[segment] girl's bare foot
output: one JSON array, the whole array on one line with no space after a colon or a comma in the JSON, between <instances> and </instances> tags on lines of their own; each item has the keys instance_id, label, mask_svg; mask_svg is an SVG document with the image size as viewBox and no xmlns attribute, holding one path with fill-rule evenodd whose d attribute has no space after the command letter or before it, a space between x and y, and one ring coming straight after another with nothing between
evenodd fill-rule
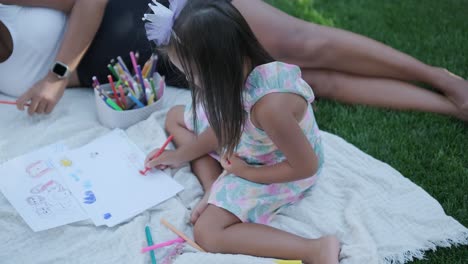
<instances>
[{"instance_id":1,"label":"girl's bare foot","mask_svg":"<svg viewBox=\"0 0 468 264\"><path fill-rule=\"evenodd\" d=\"M340 243L336 236L325 236L318 239L311 240L311 244L310 248L312 248L309 258L304 263L311 264L339 264Z\"/></svg>"},{"instance_id":2,"label":"girl's bare foot","mask_svg":"<svg viewBox=\"0 0 468 264\"><path fill-rule=\"evenodd\" d=\"M191 217L191 222L193 225L197 221L199 217L207 207L208 205L208 200L210 193L211 192L205 192L204 196L202 198L195 207L192 212Z\"/></svg>"}]
</instances>

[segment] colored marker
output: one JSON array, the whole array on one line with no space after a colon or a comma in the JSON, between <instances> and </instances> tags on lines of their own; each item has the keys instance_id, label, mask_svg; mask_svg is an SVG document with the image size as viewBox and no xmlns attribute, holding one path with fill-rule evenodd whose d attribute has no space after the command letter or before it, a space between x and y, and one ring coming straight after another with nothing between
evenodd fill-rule
<instances>
[{"instance_id":1,"label":"colored marker","mask_svg":"<svg viewBox=\"0 0 468 264\"><path fill-rule=\"evenodd\" d=\"M151 234L150 228L151 227L147 226L145 228L146 237L148 246L152 246L153 244L153 242ZM156 258L153 250L150 251L151 262L152 264L156 264Z\"/></svg>"},{"instance_id":2,"label":"colored marker","mask_svg":"<svg viewBox=\"0 0 468 264\"><path fill-rule=\"evenodd\" d=\"M108 64L107 67L112 74L116 79L118 81L120 81L120 77L116 71L115 71L114 67L110 64Z\"/></svg>"},{"instance_id":3,"label":"colored marker","mask_svg":"<svg viewBox=\"0 0 468 264\"><path fill-rule=\"evenodd\" d=\"M125 95L125 93L123 89L122 85L120 85L118 86L120 99L124 107L127 108L126 100Z\"/></svg>"},{"instance_id":4,"label":"colored marker","mask_svg":"<svg viewBox=\"0 0 468 264\"><path fill-rule=\"evenodd\" d=\"M154 59L152 65L149 75L151 77L153 76L156 71L157 67L158 56L157 55L153 55Z\"/></svg>"},{"instance_id":5,"label":"colored marker","mask_svg":"<svg viewBox=\"0 0 468 264\"><path fill-rule=\"evenodd\" d=\"M280 264L302 264L302 261L300 260L277 260L273 263Z\"/></svg>"},{"instance_id":6,"label":"colored marker","mask_svg":"<svg viewBox=\"0 0 468 264\"><path fill-rule=\"evenodd\" d=\"M190 245L196 249L202 252L207 252L197 244L187 236L183 233L175 228L174 226L169 223L164 219L161 219L160 222L169 229L176 234L181 237Z\"/></svg>"},{"instance_id":7,"label":"colored marker","mask_svg":"<svg viewBox=\"0 0 468 264\"><path fill-rule=\"evenodd\" d=\"M141 68L140 65L137 65L138 74L141 86L143 93L145 92L146 88L144 81L144 77L143 79Z\"/></svg>"},{"instance_id":8,"label":"colored marker","mask_svg":"<svg viewBox=\"0 0 468 264\"><path fill-rule=\"evenodd\" d=\"M124 70L125 71L131 76L131 74L129 70L121 57L122 56L118 56L117 59L119 64Z\"/></svg>"},{"instance_id":9,"label":"colored marker","mask_svg":"<svg viewBox=\"0 0 468 264\"><path fill-rule=\"evenodd\" d=\"M102 94L100 94L100 96L104 101L106 104L112 108L117 111L123 111L123 109L118 106L114 101Z\"/></svg>"},{"instance_id":10,"label":"colored marker","mask_svg":"<svg viewBox=\"0 0 468 264\"><path fill-rule=\"evenodd\" d=\"M135 72L135 75L138 75L137 62L134 52L132 52L134 51L130 52L131 61Z\"/></svg>"},{"instance_id":11,"label":"colored marker","mask_svg":"<svg viewBox=\"0 0 468 264\"><path fill-rule=\"evenodd\" d=\"M165 81L165 77L163 76L160 80L159 88L157 93L157 97L158 99L162 98L164 91Z\"/></svg>"},{"instance_id":12,"label":"colored marker","mask_svg":"<svg viewBox=\"0 0 468 264\"><path fill-rule=\"evenodd\" d=\"M144 247L141 251L142 253L146 253L146 252L160 248L161 248L172 245L178 243L184 243L185 241L183 238L179 237L179 238L165 242L159 244L151 245L153 246Z\"/></svg>"},{"instance_id":13,"label":"colored marker","mask_svg":"<svg viewBox=\"0 0 468 264\"><path fill-rule=\"evenodd\" d=\"M121 103L116 89L111 75L108 75L108 79L113 92L115 97L116 103L121 107L123 107L122 103Z\"/></svg>"},{"instance_id":14,"label":"colored marker","mask_svg":"<svg viewBox=\"0 0 468 264\"><path fill-rule=\"evenodd\" d=\"M168 139L167 139L163 145L159 150L158 152L154 154L150 160L152 160L160 156L165 150L165 149L167 146L172 140L174 136L172 135L170 135ZM141 171L140 169L139 173L143 175L147 175L145 174L152 168L149 168L145 167L145 170Z\"/></svg>"},{"instance_id":15,"label":"colored marker","mask_svg":"<svg viewBox=\"0 0 468 264\"><path fill-rule=\"evenodd\" d=\"M154 95L156 100L157 100L157 95L154 82L153 78L151 78L149 79L153 95Z\"/></svg>"},{"instance_id":16,"label":"colored marker","mask_svg":"<svg viewBox=\"0 0 468 264\"><path fill-rule=\"evenodd\" d=\"M0 100L0 104L11 105L17 105L17 102L11 101ZM30 106L30 104L25 104L25 106Z\"/></svg>"},{"instance_id":17,"label":"colored marker","mask_svg":"<svg viewBox=\"0 0 468 264\"><path fill-rule=\"evenodd\" d=\"M137 108L142 108L146 106L139 100L130 93L129 92L127 96L139 107Z\"/></svg>"}]
</instances>

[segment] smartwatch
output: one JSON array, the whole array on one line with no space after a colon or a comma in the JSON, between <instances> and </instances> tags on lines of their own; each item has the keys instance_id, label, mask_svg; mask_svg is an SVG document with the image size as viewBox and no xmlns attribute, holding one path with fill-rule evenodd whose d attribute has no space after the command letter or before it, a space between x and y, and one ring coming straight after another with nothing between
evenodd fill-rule
<instances>
[{"instance_id":1,"label":"smartwatch","mask_svg":"<svg viewBox=\"0 0 468 264\"><path fill-rule=\"evenodd\" d=\"M56 74L59 79L63 79L67 78L70 74L69 66L59 61L57 61L52 65L51 70L54 74Z\"/></svg>"}]
</instances>

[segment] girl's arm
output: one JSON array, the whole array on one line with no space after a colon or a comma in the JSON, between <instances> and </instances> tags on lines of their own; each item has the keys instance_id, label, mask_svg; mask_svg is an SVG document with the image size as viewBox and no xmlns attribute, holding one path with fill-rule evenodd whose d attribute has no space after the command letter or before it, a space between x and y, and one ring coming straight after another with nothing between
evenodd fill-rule
<instances>
[{"instance_id":1,"label":"girl's arm","mask_svg":"<svg viewBox=\"0 0 468 264\"><path fill-rule=\"evenodd\" d=\"M194 136L190 141L190 143L185 143L175 150L168 150L163 152L158 158L152 159L153 155L159 151L159 149L154 149L151 153L147 155L145 162L145 166L149 168L158 167L158 168L173 167L178 167L184 163L190 162L210 153L216 151L218 147L218 143L214 131L210 128L201 133L198 137Z\"/></svg>"},{"instance_id":2,"label":"girl's arm","mask_svg":"<svg viewBox=\"0 0 468 264\"><path fill-rule=\"evenodd\" d=\"M191 143L185 144L176 150L180 152L184 162L189 162L197 159L201 157L217 150L218 146L218 142L214 132L210 126L203 132L192 140Z\"/></svg>"},{"instance_id":3,"label":"girl's arm","mask_svg":"<svg viewBox=\"0 0 468 264\"><path fill-rule=\"evenodd\" d=\"M318 169L318 158L313 149L309 141L300 127L297 118L298 101L296 95L275 93L266 96L257 102L252 112L252 117L254 117L261 129L265 131L277 147L286 156L286 161L274 165L257 167L249 166L235 156L230 159L231 166L223 159L222 164L227 171L231 171L237 175L250 181L265 184L288 182L304 179L314 175ZM305 106L308 104L301 99ZM301 111L301 116L304 111Z\"/></svg>"}]
</instances>

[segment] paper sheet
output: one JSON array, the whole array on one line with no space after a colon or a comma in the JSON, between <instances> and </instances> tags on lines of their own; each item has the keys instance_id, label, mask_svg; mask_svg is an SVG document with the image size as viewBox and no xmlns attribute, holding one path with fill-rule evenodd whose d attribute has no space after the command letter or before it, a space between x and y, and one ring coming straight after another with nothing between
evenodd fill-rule
<instances>
[{"instance_id":1,"label":"paper sheet","mask_svg":"<svg viewBox=\"0 0 468 264\"><path fill-rule=\"evenodd\" d=\"M62 154L53 159L64 176L70 189L88 215L97 226L104 225L111 227L124 221L176 195L183 187L162 171L154 170L143 177L138 171L144 169L145 155L127 136L122 130L114 130L108 134L80 148Z\"/></svg>"},{"instance_id":2,"label":"paper sheet","mask_svg":"<svg viewBox=\"0 0 468 264\"><path fill-rule=\"evenodd\" d=\"M35 232L56 227L78 221L88 218L85 213L69 191L62 176L52 162L51 157L67 150L63 143L56 143L10 161L0 166L0 190L25 221L31 228Z\"/></svg>"}]
</instances>

